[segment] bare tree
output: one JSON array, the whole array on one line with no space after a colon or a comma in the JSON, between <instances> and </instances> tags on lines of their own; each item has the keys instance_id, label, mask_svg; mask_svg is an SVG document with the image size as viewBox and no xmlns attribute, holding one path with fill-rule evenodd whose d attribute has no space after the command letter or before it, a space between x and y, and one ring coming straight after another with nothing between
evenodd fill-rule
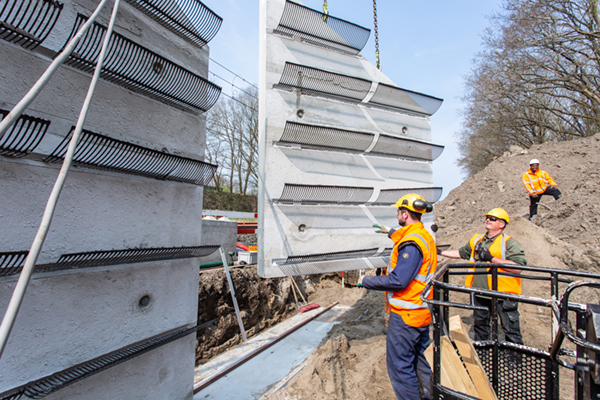
<instances>
[{"instance_id":1,"label":"bare tree","mask_svg":"<svg viewBox=\"0 0 600 400\"><path fill-rule=\"evenodd\" d=\"M232 98L223 96L219 101L209 112L207 119L207 159L213 162L218 162L219 168L214 178L215 186L220 190L226 187L229 191L245 194L256 190L257 185L258 149L258 108L257 91L254 87L248 87L238 96Z\"/></svg>"},{"instance_id":2,"label":"bare tree","mask_svg":"<svg viewBox=\"0 0 600 400\"><path fill-rule=\"evenodd\" d=\"M547 141L568 140L598 133L600 126L600 35L597 0L504 0L503 12L491 18L492 26L484 33L484 50L475 58L473 68L466 80L466 93L463 99L468 104L463 111L463 128L457 135L461 157L458 163L470 176L483 168L494 158L514 144L526 147Z\"/></svg>"}]
</instances>

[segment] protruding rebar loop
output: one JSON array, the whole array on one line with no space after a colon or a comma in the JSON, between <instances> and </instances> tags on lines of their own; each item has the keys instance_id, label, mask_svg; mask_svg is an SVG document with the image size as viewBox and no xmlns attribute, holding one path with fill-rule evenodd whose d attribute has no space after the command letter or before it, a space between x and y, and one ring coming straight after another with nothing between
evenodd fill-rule
<instances>
[{"instance_id":1,"label":"protruding rebar loop","mask_svg":"<svg viewBox=\"0 0 600 400\"><path fill-rule=\"evenodd\" d=\"M212 40L219 30L222 23L222 18L205 5L200 0L181 0L177 1L167 0L125 0L155 20L168 29L192 43L202 47Z\"/></svg>"},{"instance_id":2,"label":"protruding rebar loop","mask_svg":"<svg viewBox=\"0 0 600 400\"><path fill-rule=\"evenodd\" d=\"M109 53L101 71L102 78L138 93L179 109L190 112L204 112L210 109L220 97L221 87L194 73L180 66L152 51L115 32L110 38ZM106 30L105 26L95 23L93 27L84 37L65 63L88 73L94 70L98 56L100 41ZM73 32L88 19L85 15L79 14L73 28Z\"/></svg>"},{"instance_id":3,"label":"protruding rebar loop","mask_svg":"<svg viewBox=\"0 0 600 400\"><path fill-rule=\"evenodd\" d=\"M82 130L96 85L99 78L100 72L116 17L120 0L115 0L111 17L107 33L98 60L98 64L99 68L95 71L74 131L63 164L48 201L43 215L41 223L26 260L3 319L0 328L0 358L4 350L13 326L40 252L44 242L61 192L69 169L71 164L79 136Z\"/></svg>"},{"instance_id":4,"label":"protruding rebar loop","mask_svg":"<svg viewBox=\"0 0 600 400\"><path fill-rule=\"evenodd\" d=\"M370 35L370 30L358 25L332 16L327 12L323 12L309 8L297 3L288 0L285 4L284 10L280 21L274 33L289 37L296 37L308 43L341 51L352 54L358 54L364 47Z\"/></svg>"},{"instance_id":5,"label":"protruding rebar loop","mask_svg":"<svg viewBox=\"0 0 600 400\"><path fill-rule=\"evenodd\" d=\"M8 133L0 141L0 155L4 155L16 157L22 157L32 152L40 142L46 133L50 124L49 120L25 115L21 115ZM0 115L3 119L10 111L0 110Z\"/></svg>"},{"instance_id":6,"label":"protruding rebar loop","mask_svg":"<svg viewBox=\"0 0 600 400\"><path fill-rule=\"evenodd\" d=\"M33 49L39 45L44 41L55 25L63 8L63 4L54 0L3 0L0 6L0 38L14 43L28 49Z\"/></svg>"},{"instance_id":7,"label":"protruding rebar loop","mask_svg":"<svg viewBox=\"0 0 600 400\"><path fill-rule=\"evenodd\" d=\"M0 139L3 138L6 132L15 121L20 117L22 113L37 96L41 91L59 67L69 56L81 38L97 17L108 0L101 0L97 7L86 23L81 26L77 32L72 37L39 79L36 83L22 99L0 123Z\"/></svg>"},{"instance_id":8,"label":"protruding rebar loop","mask_svg":"<svg viewBox=\"0 0 600 400\"><path fill-rule=\"evenodd\" d=\"M156 179L174 181L202 186L208 185L213 178L218 166L201 161L165 153L104 136L84 129L78 143L73 162L79 165L90 168L114 171L129 174L139 175ZM50 155L44 158L44 161L54 163L60 162L64 157L73 132L74 127L70 132Z\"/></svg>"}]
</instances>

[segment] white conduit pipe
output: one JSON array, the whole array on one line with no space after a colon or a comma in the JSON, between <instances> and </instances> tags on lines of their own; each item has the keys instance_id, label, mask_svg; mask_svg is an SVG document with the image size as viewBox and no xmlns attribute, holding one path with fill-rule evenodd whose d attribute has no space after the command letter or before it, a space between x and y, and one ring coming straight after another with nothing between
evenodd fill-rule
<instances>
[{"instance_id":1,"label":"white conduit pipe","mask_svg":"<svg viewBox=\"0 0 600 400\"><path fill-rule=\"evenodd\" d=\"M115 0L110 22L104 38L103 44L91 82L66 154L59 174L49 198L43 215L41 223L23 268L0 327L0 358L4 350L20 307L32 273L45 239L56 207L57 202L73 158L77 143L83 127L95 88L101 72L102 66L114 25L120 0Z\"/></svg>"},{"instance_id":2,"label":"white conduit pipe","mask_svg":"<svg viewBox=\"0 0 600 400\"><path fill-rule=\"evenodd\" d=\"M94 12L87 21L78 31L74 37L69 42L62 52L57 56L36 83L22 99L0 123L0 141L7 131L42 90L58 68L72 52L79 41L94 21L108 0L102 0Z\"/></svg>"}]
</instances>

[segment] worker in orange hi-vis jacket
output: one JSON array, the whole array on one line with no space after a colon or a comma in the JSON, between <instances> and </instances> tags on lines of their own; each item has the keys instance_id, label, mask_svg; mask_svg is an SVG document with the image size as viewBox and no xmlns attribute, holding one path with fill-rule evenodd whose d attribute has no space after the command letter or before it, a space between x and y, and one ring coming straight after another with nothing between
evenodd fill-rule
<instances>
[{"instance_id":1,"label":"worker in orange hi-vis jacket","mask_svg":"<svg viewBox=\"0 0 600 400\"><path fill-rule=\"evenodd\" d=\"M378 233L386 233L394 243L389 265L385 276L364 276L360 278L357 286L386 292L390 311L386 342L386 357L388 374L397 398L405 400L430 399L430 383L431 369L424 356L424 352L429 344L429 325L431 321L431 315L427 304L422 301L420 297L427 283L432 278L437 266L437 253L435 241L421 221L421 215L434 209L422 196L411 193L402 197L393 206L398 207L397 218L401 228L397 230L381 225L375 224ZM433 297L431 291L426 298Z\"/></svg>"},{"instance_id":2,"label":"worker in orange hi-vis jacket","mask_svg":"<svg viewBox=\"0 0 600 400\"><path fill-rule=\"evenodd\" d=\"M539 160L533 158L530 162L530 168L523 176L522 181L524 186L528 193L530 201L530 206L529 219L530 219L537 214L538 204L542 195L552 195L556 201L560 198L561 192L558 188L554 180L544 171L539 168Z\"/></svg>"}]
</instances>

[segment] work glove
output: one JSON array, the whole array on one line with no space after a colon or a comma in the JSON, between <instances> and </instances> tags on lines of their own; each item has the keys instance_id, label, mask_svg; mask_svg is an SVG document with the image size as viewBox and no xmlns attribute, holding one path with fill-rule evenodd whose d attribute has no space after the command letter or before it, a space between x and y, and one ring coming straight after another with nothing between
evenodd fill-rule
<instances>
[{"instance_id":1,"label":"work glove","mask_svg":"<svg viewBox=\"0 0 600 400\"><path fill-rule=\"evenodd\" d=\"M379 229L374 232L378 233L382 233L386 234L390 232L390 228L384 225L376 224L375 224L372 226Z\"/></svg>"},{"instance_id":2,"label":"work glove","mask_svg":"<svg viewBox=\"0 0 600 400\"><path fill-rule=\"evenodd\" d=\"M363 284L362 283L365 276L366 275L361 275L363 276L360 276L357 283L357 287L359 288L363 288Z\"/></svg>"},{"instance_id":3,"label":"work glove","mask_svg":"<svg viewBox=\"0 0 600 400\"><path fill-rule=\"evenodd\" d=\"M489 262L491 262L493 258L493 257L489 251L489 249L481 249L478 254L478 259L482 261Z\"/></svg>"},{"instance_id":4,"label":"work glove","mask_svg":"<svg viewBox=\"0 0 600 400\"><path fill-rule=\"evenodd\" d=\"M440 248L436 248L437 255L441 255L440 256L442 255L442 250Z\"/></svg>"}]
</instances>

